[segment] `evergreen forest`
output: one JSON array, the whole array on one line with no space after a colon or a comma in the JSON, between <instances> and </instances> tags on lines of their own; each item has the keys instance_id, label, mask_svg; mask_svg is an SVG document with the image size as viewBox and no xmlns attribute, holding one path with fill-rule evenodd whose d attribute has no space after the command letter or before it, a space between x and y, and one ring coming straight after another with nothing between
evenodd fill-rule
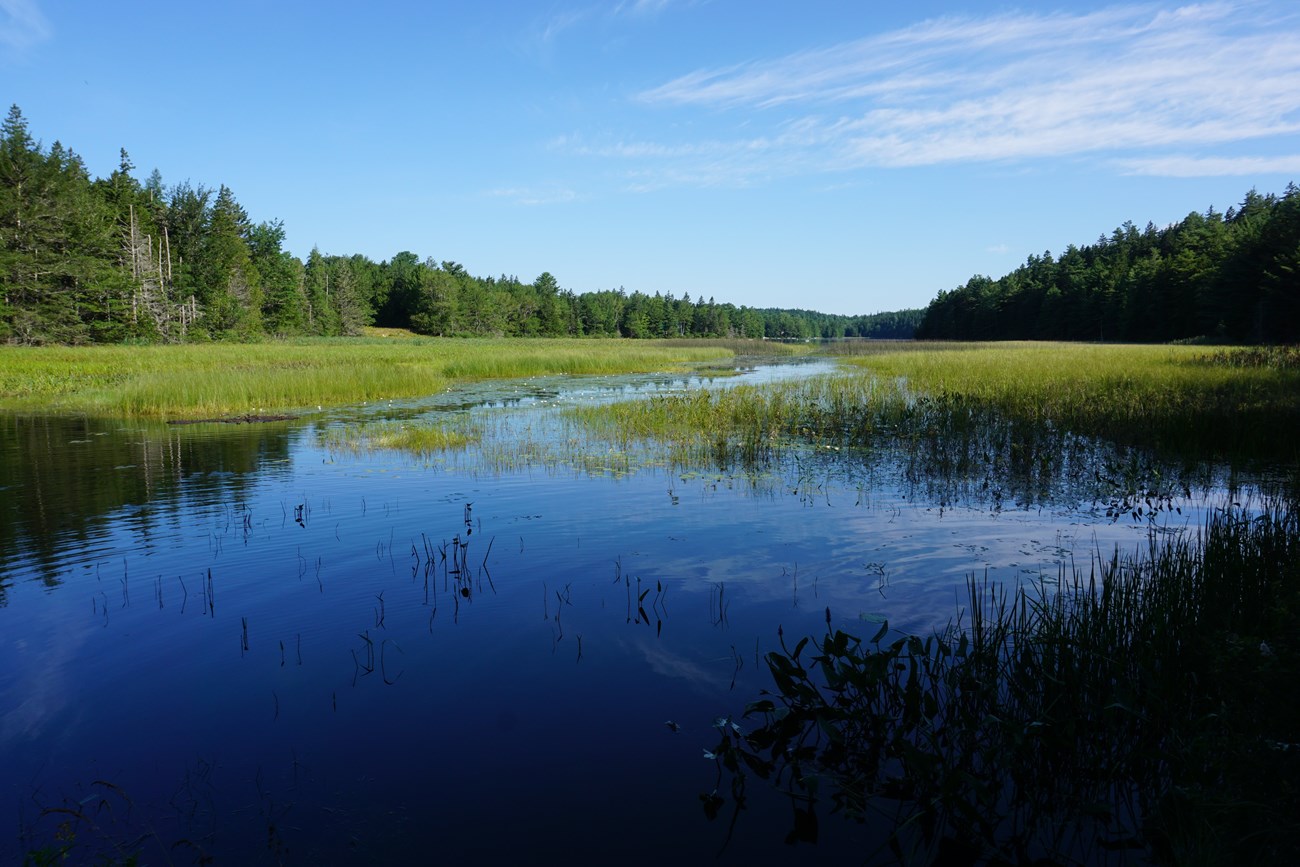
<instances>
[{"instance_id":1,"label":"evergreen forest","mask_svg":"<svg viewBox=\"0 0 1300 867\"><path fill-rule=\"evenodd\" d=\"M615 289L578 293L563 288L549 271L527 283L515 276L479 277L457 263L402 251L379 263L361 254L329 255L313 248L304 262L283 248L287 231L279 220L253 221L227 185L165 184L157 169L140 181L124 148L117 169L106 178L92 178L80 156L57 140L47 148L30 133L20 109L12 105L0 131L0 342L15 344L151 342L192 342L359 334L365 325L410 329L427 335L749 338L1023 339L1142 342L1194 341L1246 343L1300 343L1300 189L1291 183L1281 195L1250 193L1223 214L1211 208L1163 228L1126 223L1088 246L1070 246L1056 259L1047 251L998 279L977 274L952 291L941 291L928 307L852 317L799 309L755 308L698 297Z\"/></svg>"},{"instance_id":2,"label":"evergreen forest","mask_svg":"<svg viewBox=\"0 0 1300 867\"><path fill-rule=\"evenodd\" d=\"M1294 343L1300 341L1300 190L1292 182L1281 196L1249 192L1241 203L1220 214L1212 208L1161 229L1150 223L1141 231L1131 221L1083 248L1071 245L1056 259L1048 251L998 279L977 275L955 290L941 293L932 301L916 334L917 338L979 340L1025 339L1127 342L1201 341L1231 343Z\"/></svg>"},{"instance_id":3,"label":"evergreen forest","mask_svg":"<svg viewBox=\"0 0 1300 867\"><path fill-rule=\"evenodd\" d=\"M167 186L156 169L141 182L125 148L117 169L107 178L92 179L81 156L58 141L46 148L32 134L18 106L11 106L0 133L0 342L29 345L134 342L193 342L358 334L367 325L410 329L421 334L446 336L735 337L782 339L861 337L910 338L924 311L918 309L863 316L839 316L803 310L757 309L682 295L607 290L579 294L563 289L549 272L527 283L513 276L475 277L458 264L403 251L380 263L361 255L327 255L314 248L304 262L284 249L285 227L277 220L254 222L227 186L212 188L187 181Z\"/></svg>"}]
</instances>

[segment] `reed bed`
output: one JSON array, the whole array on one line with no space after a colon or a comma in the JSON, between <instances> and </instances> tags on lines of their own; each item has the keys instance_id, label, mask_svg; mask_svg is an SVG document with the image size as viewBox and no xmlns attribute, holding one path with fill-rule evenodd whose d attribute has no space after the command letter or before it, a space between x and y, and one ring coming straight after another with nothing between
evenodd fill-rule
<instances>
[{"instance_id":1,"label":"reed bed","mask_svg":"<svg viewBox=\"0 0 1300 867\"><path fill-rule=\"evenodd\" d=\"M331 405L421 396L442 391L457 381L562 374L628 373L678 369L689 364L732 356L727 348L674 346L670 344L608 340L523 340L395 338L316 339L244 345L218 344L174 346L0 347L0 409L75 412L112 417L154 417L164 419L287 412Z\"/></svg>"},{"instance_id":2,"label":"reed bed","mask_svg":"<svg viewBox=\"0 0 1300 867\"><path fill-rule=\"evenodd\" d=\"M871 447L886 437L917 442L987 427L1006 429L1022 455L1027 447L1044 460L1052 458L1039 446L1061 432L1148 448L1185 461L1215 459L1293 461L1300 455L1300 443L1288 432L1300 428L1300 369L1278 361L1259 363L1256 350L1211 353L1203 348L1174 346L1101 346L1066 344L944 344L941 352L902 342L872 341L870 351L844 358L844 373L758 387L739 387L573 411L573 416L613 439L666 440L676 449L726 449L750 460L780 450L786 442L801 441L836 447Z\"/></svg>"},{"instance_id":3,"label":"reed bed","mask_svg":"<svg viewBox=\"0 0 1300 867\"><path fill-rule=\"evenodd\" d=\"M794 343L745 338L675 338L661 341L665 345L687 348L723 348L738 356L797 356L811 354L816 348L814 344Z\"/></svg>"},{"instance_id":4,"label":"reed bed","mask_svg":"<svg viewBox=\"0 0 1300 867\"><path fill-rule=\"evenodd\" d=\"M893 830L881 856L904 863L1205 863L1292 864L1300 846L1300 700L1293 687L1300 670L1300 642L1293 625L1300 612L1300 520L1293 508L1273 507L1256 514L1235 510L1215 514L1198 535L1094 564L1090 570L1013 588L971 578L967 609L949 629L937 635L891 637L886 623L869 642L836 629L828 608L826 634L767 655L775 690L745 710L759 725L719 722L718 789L701 796L707 814L718 815L728 776L734 809L741 808L747 776L776 780L794 804L793 840L814 838L819 797L853 819L882 818Z\"/></svg>"},{"instance_id":5,"label":"reed bed","mask_svg":"<svg viewBox=\"0 0 1300 867\"><path fill-rule=\"evenodd\" d=\"M966 351L976 348L1000 346L1000 344L988 342L926 341L891 339L845 339L825 342L818 349L819 354L835 356L868 356L902 352L920 351L927 352Z\"/></svg>"},{"instance_id":6,"label":"reed bed","mask_svg":"<svg viewBox=\"0 0 1300 867\"><path fill-rule=\"evenodd\" d=\"M482 429L462 420L441 422L401 422L395 421L369 422L329 427L320 432L320 444L327 448L357 453L381 450L395 450L422 457L426 457L438 453L463 449L480 441L482 437Z\"/></svg>"},{"instance_id":7,"label":"reed bed","mask_svg":"<svg viewBox=\"0 0 1300 867\"><path fill-rule=\"evenodd\" d=\"M1300 366L1284 363L1252 363L1257 358L1289 359L1287 350L1242 349L1213 351L1190 346L1135 346L1046 343L959 344L943 352L916 350L888 352L850 359L846 362L882 377L904 379L911 391L960 408L986 407L1010 417L1134 445L1146 446L1197 457L1295 459L1298 443L1288 432L1300 428Z\"/></svg>"},{"instance_id":8,"label":"reed bed","mask_svg":"<svg viewBox=\"0 0 1300 867\"><path fill-rule=\"evenodd\" d=\"M691 393L571 409L567 414L598 434L622 443L662 441L681 454L700 453L731 454L745 461L761 460L780 451L784 444L792 440L813 441L825 445L848 446L866 445L877 430L896 426L908 413L906 394L898 385L863 376L853 377L830 375L792 382L718 389L702 389Z\"/></svg>"}]
</instances>

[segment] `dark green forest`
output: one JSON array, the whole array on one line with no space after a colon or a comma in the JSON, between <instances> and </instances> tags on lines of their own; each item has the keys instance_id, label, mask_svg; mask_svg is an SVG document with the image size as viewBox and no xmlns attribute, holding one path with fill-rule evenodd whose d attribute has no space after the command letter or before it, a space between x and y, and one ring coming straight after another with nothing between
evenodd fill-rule
<instances>
[{"instance_id":1,"label":"dark green forest","mask_svg":"<svg viewBox=\"0 0 1300 867\"><path fill-rule=\"evenodd\" d=\"M124 148L118 169L106 178L92 179L81 157L57 141L47 148L33 137L18 106L12 106L0 132L0 341L13 344L245 340L312 335L354 335L367 325L408 328L422 334L447 336L738 337L785 339L857 337L910 338L923 313L922 309L849 317L802 310L757 309L696 297L611 290L574 294L545 272L529 283L512 276L475 277L454 261L436 261L405 250L380 263L361 255L327 255L312 249L305 262L283 249L286 228L277 220L254 222L227 186L212 188L185 181L167 187L156 169L141 182Z\"/></svg>"},{"instance_id":2,"label":"dark green forest","mask_svg":"<svg viewBox=\"0 0 1300 867\"><path fill-rule=\"evenodd\" d=\"M1082 248L1071 245L1055 260L1048 251L998 279L977 275L955 290L940 293L927 309L916 337L934 339L1026 339L1147 342L1191 340L1244 343L1294 343L1300 340L1300 189L1291 183L1280 197L1250 191L1239 205L1222 212L1191 213L1178 223L1159 229L1149 222L1143 231L1128 223Z\"/></svg>"}]
</instances>

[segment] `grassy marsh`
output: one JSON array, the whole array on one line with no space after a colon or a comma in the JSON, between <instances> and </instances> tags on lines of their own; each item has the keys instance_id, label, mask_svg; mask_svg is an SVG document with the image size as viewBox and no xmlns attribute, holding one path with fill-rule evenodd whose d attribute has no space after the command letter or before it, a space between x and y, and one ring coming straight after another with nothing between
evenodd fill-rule
<instances>
[{"instance_id":1,"label":"grassy marsh","mask_svg":"<svg viewBox=\"0 0 1300 867\"><path fill-rule=\"evenodd\" d=\"M481 430L465 422L383 421L357 423L342 427L329 427L320 432L319 440L324 447L355 452L378 450L396 450L419 456L427 456L439 452L461 449L480 441L482 434Z\"/></svg>"},{"instance_id":2,"label":"grassy marsh","mask_svg":"<svg viewBox=\"0 0 1300 867\"><path fill-rule=\"evenodd\" d=\"M975 406L993 409L1006 416L1126 443L1206 457L1295 458L1296 442L1284 433L1300 426L1300 366L1287 362L1287 353L1255 349L1212 350L1191 346L1097 345L1046 343L971 344L941 352L910 350L861 355L847 362L882 378L905 378L909 390L952 404L956 408ZM1260 357L1279 359L1273 364L1257 362Z\"/></svg>"},{"instance_id":3,"label":"grassy marsh","mask_svg":"<svg viewBox=\"0 0 1300 867\"><path fill-rule=\"evenodd\" d=\"M996 418L1018 426L1022 439L1043 431L1067 431L1165 451L1186 459L1235 458L1294 459L1298 445L1286 432L1300 427L1300 367L1283 363L1258 363L1250 350L1212 352L1202 348L1174 346L1103 346L1064 344L944 344L939 352L898 341L858 345L858 353L844 359L844 373L775 385L729 389L577 410L572 415L611 437L667 440L679 448L735 450L752 458L794 439L835 447L864 447L879 442L881 435L916 440L960 428L987 426Z\"/></svg>"},{"instance_id":4,"label":"grassy marsh","mask_svg":"<svg viewBox=\"0 0 1300 867\"><path fill-rule=\"evenodd\" d=\"M731 357L734 351L726 346L574 339L482 339L376 338L329 338L242 345L46 347L0 347L0 409L77 412L100 416L169 418L272 412L425 395L442 391L457 381L556 374L628 373L678 369L687 364Z\"/></svg>"}]
</instances>

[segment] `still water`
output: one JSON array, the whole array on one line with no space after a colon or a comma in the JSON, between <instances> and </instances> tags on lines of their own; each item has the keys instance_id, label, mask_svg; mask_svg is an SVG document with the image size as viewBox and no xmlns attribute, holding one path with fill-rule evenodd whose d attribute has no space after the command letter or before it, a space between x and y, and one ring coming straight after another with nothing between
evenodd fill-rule
<instances>
[{"instance_id":1,"label":"still water","mask_svg":"<svg viewBox=\"0 0 1300 867\"><path fill-rule=\"evenodd\" d=\"M827 372L821 364L752 364L731 378L619 376L485 384L415 402L359 407L268 425L162 425L47 417L0 419L0 774L5 821L0 863L73 834L76 853L141 851L144 863L402 863L411 861L621 863L845 863L865 859L884 841L879 830L823 815L818 846L786 847L790 805L756 783L734 829L705 817L699 796L715 786L712 725L771 686L762 658L785 635L820 634L827 624L871 635L885 619L899 631L938 630L958 614L970 574L1013 583L1045 576L1191 529L1226 495L1214 478L1170 488L1156 513L1132 518L1094 467L1123 457L1080 449L1075 474L1017 490L1003 480L927 475L925 455L883 449L867 454L792 449L764 467L680 466L589 440L562 417L566 406ZM325 432L368 420L448 417L471 418L489 432L482 448L426 457L325 446Z\"/></svg>"}]
</instances>

